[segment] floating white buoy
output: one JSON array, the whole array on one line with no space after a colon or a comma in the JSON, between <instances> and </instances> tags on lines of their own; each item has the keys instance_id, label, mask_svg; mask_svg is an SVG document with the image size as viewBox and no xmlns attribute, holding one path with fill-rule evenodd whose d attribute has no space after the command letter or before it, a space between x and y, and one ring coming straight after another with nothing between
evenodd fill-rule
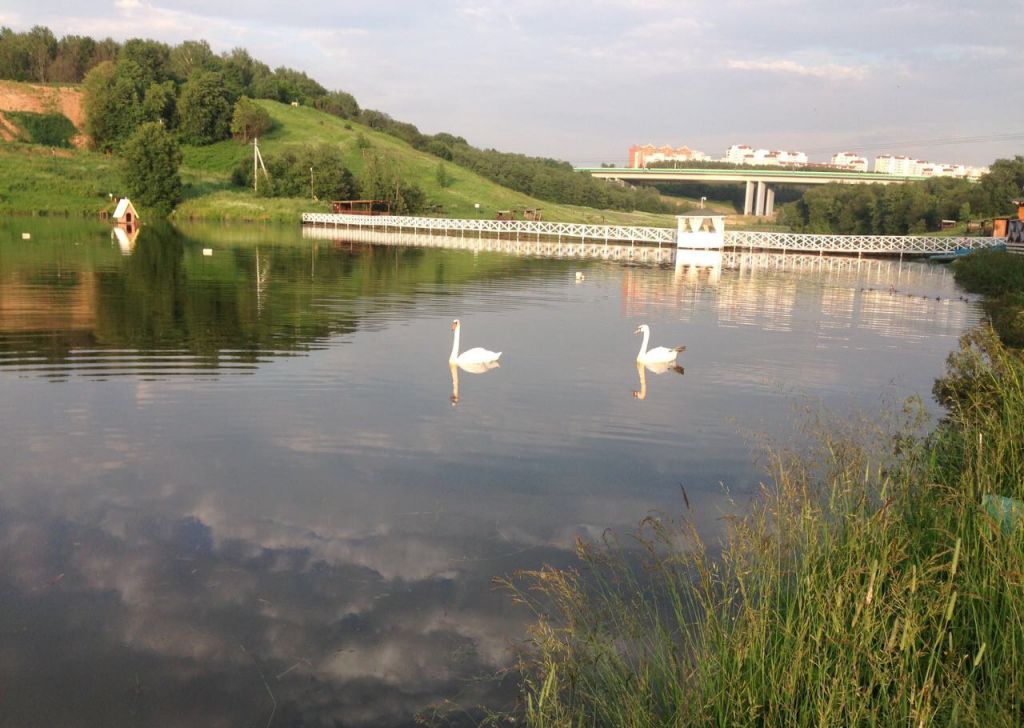
<instances>
[{"instance_id":1,"label":"floating white buoy","mask_svg":"<svg viewBox=\"0 0 1024 728\"><path fill-rule=\"evenodd\" d=\"M213 255L213 249L211 248L203 248L202 253L203 255L208 257Z\"/></svg>"},{"instance_id":2,"label":"floating white buoy","mask_svg":"<svg viewBox=\"0 0 1024 728\"><path fill-rule=\"evenodd\" d=\"M31 234L26 232L21 233L21 238L24 240L30 240L31 238Z\"/></svg>"}]
</instances>

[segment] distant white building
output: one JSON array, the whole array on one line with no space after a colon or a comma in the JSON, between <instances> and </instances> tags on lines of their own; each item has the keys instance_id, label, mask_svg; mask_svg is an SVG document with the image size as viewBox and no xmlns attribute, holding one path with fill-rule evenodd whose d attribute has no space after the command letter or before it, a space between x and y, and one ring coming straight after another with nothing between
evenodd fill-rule
<instances>
[{"instance_id":1,"label":"distant white building","mask_svg":"<svg viewBox=\"0 0 1024 728\"><path fill-rule=\"evenodd\" d=\"M880 155L875 160L874 170L876 173L887 174L902 176L913 176L918 163L918 161L909 157L900 155Z\"/></svg>"},{"instance_id":2,"label":"distant white building","mask_svg":"<svg viewBox=\"0 0 1024 728\"><path fill-rule=\"evenodd\" d=\"M754 150L747 145L737 145L733 144L726 152L724 159L725 162L733 164L753 164Z\"/></svg>"},{"instance_id":3,"label":"distant white building","mask_svg":"<svg viewBox=\"0 0 1024 728\"><path fill-rule=\"evenodd\" d=\"M913 158L905 156L881 155L875 159L875 172L900 176L935 177L945 177L964 178L976 180L988 172L988 168L970 167L958 164L938 163Z\"/></svg>"},{"instance_id":4,"label":"distant white building","mask_svg":"<svg viewBox=\"0 0 1024 728\"><path fill-rule=\"evenodd\" d=\"M868 160L864 157L851 152L840 152L832 155L829 164L831 166L850 171L864 172L868 172Z\"/></svg>"},{"instance_id":5,"label":"distant white building","mask_svg":"<svg viewBox=\"0 0 1024 728\"><path fill-rule=\"evenodd\" d=\"M746 145L733 145L727 150L723 161L734 164L743 165L774 165L799 166L806 165L808 161L806 154L802 152L781 150L754 149Z\"/></svg>"}]
</instances>

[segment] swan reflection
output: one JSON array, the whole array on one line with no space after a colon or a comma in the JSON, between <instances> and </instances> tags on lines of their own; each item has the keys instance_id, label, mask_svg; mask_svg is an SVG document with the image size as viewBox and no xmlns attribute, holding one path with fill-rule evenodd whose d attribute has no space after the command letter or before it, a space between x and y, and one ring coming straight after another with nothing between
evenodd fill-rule
<instances>
[{"instance_id":1,"label":"swan reflection","mask_svg":"<svg viewBox=\"0 0 1024 728\"><path fill-rule=\"evenodd\" d=\"M661 362L644 364L638 361L636 365L639 382L639 389L632 392L633 397L640 400L645 400L647 395L646 370L654 374L662 374L671 371L681 375L685 373L684 368L672 362Z\"/></svg>"},{"instance_id":2,"label":"swan reflection","mask_svg":"<svg viewBox=\"0 0 1024 728\"><path fill-rule=\"evenodd\" d=\"M491 361L487 362L461 363L450 363L450 370L452 382L452 392L450 400L453 406L457 405L460 400L459 389L459 369L472 374L481 374L495 368L499 368L500 364L496 361Z\"/></svg>"}]
</instances>

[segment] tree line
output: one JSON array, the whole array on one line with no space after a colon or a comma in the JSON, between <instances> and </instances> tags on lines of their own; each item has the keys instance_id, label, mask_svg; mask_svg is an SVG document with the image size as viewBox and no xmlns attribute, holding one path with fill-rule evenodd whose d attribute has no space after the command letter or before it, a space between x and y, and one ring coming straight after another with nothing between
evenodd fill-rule
<instances>
[{"instance_id":1,"label":"tree line","mask_svg":"<svg viewBox=\"0 0 1024 728\"><path fill-rule=\"evenodd\" d=\"M778 222L798 232L849 234L906 235L940 230L943 220L965 222L1013 213L1013 200L1024 196L1024 156L1017 155L1012 159L999 159L990 165L989 172L976 182L963 179L940 177L928 180L886 185L856 185L830 184L808 190L799 200L782 206L778 214Z\"/></svg>"}]
</instances>

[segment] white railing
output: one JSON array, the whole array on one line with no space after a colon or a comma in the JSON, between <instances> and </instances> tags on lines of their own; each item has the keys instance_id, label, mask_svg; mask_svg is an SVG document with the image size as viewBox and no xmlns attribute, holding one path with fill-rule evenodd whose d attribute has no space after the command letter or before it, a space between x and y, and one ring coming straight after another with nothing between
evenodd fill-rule
<instances>
[{"instance_id":1,"label":"white railing","mask_svg":"<svg viewBox=\"0 0 1024 728\"><path fill-rule=\"evenodd\" d=\"M412 217L408 216L371 216L338 214L304 213L301 218L304 225L365 228L415 232L436 232L460 237L468 233L516 236L537 239L541 237L550 239L570 238L593 242L604 241L674 245L676 240L676 228L664 228L564 223L537 221L516 221Z\"/></svg>"},{"instance_id":2,"label":"white railing","mask_svg":"<svg viewBox=\"0 0 1024 728\"><path fill-rule=\"evenodd\" d=\"M375 216L317 213L303 213L302 218L303 225L350 231L360 230L391 234L411 233L450 239L448 245L455 247L455 241L473 237L483 239L485 235L501 240L520 242L575 242L592 244L677 245L677 230L673 228L581 224L538 221L518 221L436 218L404 216ZM735 231L724 232L725 248L826 254L887 255L897 254L920 255L952 252L959 248L984 248L1005 241L1001 238L969 237L845 235L819 235L795 233Z\"/></svg>"},{"instance_id":3,"label":"white railing","mask_svg":"<svg viewBox=\"0 0 1024 728\"><path fill-rule=\"evenodd\" d=\"M959 248L976 249L990 247L1003 239L979 237L896 236L856 235L820 235L793 233L734 231L725 231L725 245L729 247L780 251L854 254L931 254L952 252Z\"/></svg>"}]
</instances>

